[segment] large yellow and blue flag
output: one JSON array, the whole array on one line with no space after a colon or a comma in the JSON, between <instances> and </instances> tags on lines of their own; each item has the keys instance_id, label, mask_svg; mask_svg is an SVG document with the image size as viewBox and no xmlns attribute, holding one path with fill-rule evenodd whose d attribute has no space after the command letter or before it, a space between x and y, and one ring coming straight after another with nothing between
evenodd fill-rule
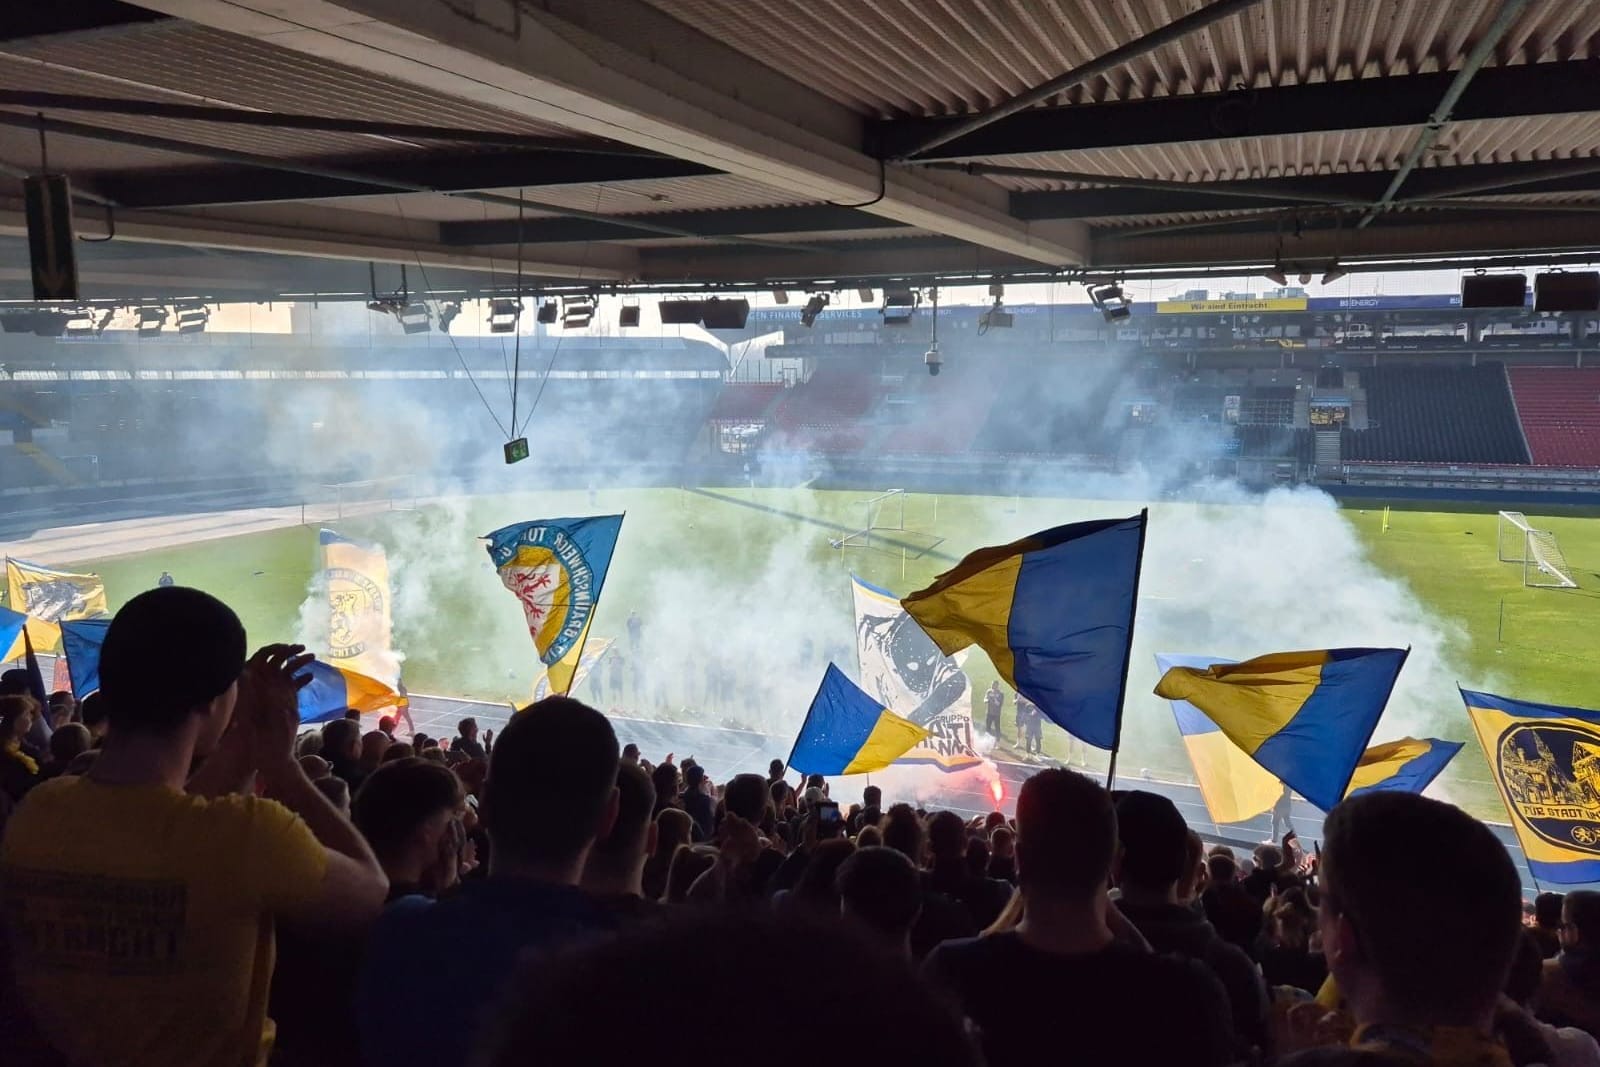
<instances>
[{"instance_id":1,"label":"large yellow and blue flag","mask_svg":"<svg viewBox=\"0 0 1600 1067\"><path fill-rule=\"evenodd\" d=\"M985 650L1002 678L1066 731L1099 748L1116 748L1147 517L1143 512L1131 518L1093 521L1057 527L1006 545L976 550L926 588L905 597L902 604L947 656L975 643Z\"/></svg>"},{"instance_id":2,"label":"large yellow and blue flag","mask_svg":"<svg viewBox=\"0 0 1600 1067\"><path fill-rule=\"evenodd\" d=\"M101 650L110 620L80 620L61 623L62 647L74 696L80 701L100 689L99 670Z\"/></svg>"},{"instance_id":3,"label":"large yellow and blue flag","mask_svg":"<svg viewBox=\"0 0 1600 1067\"><path fill-rule=\"evenodd\" d=\"M1275 776L1253 760L1198 708L1186 700L1172 699L1170 703L1206 807L1214 822L1221 824L1244 822L1269 811L1281 794L1281 784ZM1202 668L1234 662L1220 658L1177 654L1156 654L1157 667L1163 674L1174 667Z\"/></svg>"},{"instance_id":4,"label":"large yellow and blue flag","mask_svg":"<svg viewBox=\"0 0 1600 1067\"><path fill-rule=\"evenodd\" d=\"M585 639L570 685L573 690L580 687L609 651L614 643L612 639L604 638ZM531 701L536 702L551 695L549 671L545 671L535 680Z\"/></svg>"},{"instance_id":5,"label":"large yellow and blue flag","mask_svg":"<svg viewBox=\"0 0 1600 1067\"><path fill-rule=\"evenodd\" d=\"M830 663L800 730L787 766L802 774L847 775L885 769L929 736L927 730L892 712L852 683L836 666Z\"/></svg>"},{"instance_id":6,"label":"large yellow and blue flag","mask_svg":"<svg viewBox=\"0 0 1600 1067\"><path fill-rule=\"evenodd\" d=\"M0 606L0 651L0 662L8 662L21 656L23 647L23 636L28 619L25 613Z\"/></svg>"},{"instance_id":7,"label":"large yellow and blue flag","mask_svg":"<svg viewBox=\"0 0 1600 1067\"><path fill-rule=\"evenodd\" d=\"M1600 711L1534 703L1463 690L1463 700L1524 852L1530 872L1538 882L1568 884L1600 882Z\"/></svg>"},{"instance_id":8,"label":"large yellow and blue flag","mask_svg":"<svg viewBox=\"0 0 1600 1067\"><path fill-rule=\"evenodd\" d=\"M1405 738L1370 746L1365 752L1352 776L1345 794L1346 799L1366 792L1387 791L1422 792L1439 775L1454 756L1464 747L1463 743L1434 738Z\"/></svg>"},{"instance_id":9,"label":"large yellow and blue flag","mask_svg":"<svg viewBox=\"0 0 1600 1067\"><path fill-rule=\"evenodd\" d=\"M329 613L327 662L395 685L400 675L400 663L392 648L392 610L388 563L382 546L354 541L325 528L318 534Z\"/></svg>"},{"instance_id":10,"label":"large yellow and blue flag","mask_svg":"<svg viewBox=\"0 0 1600 1067\"><path fill-rule=\"evenodd\" d=\"M1409 650L1359 648L1276 653L1235 664L1215 664L1206 668L1176 666L1166 671L1154 692L1170 700L1185 700L1205 713L1228 737L1258 763L1323 811L1331 810L1343 796L1381 716Z\"/></svg>"},{"instance_id":11,"label":"large yellow and blue flag","mask_svg":"<svg viewBox=\"0 0 1600 1067\"><path fill-rule=\"evenodd\" d=\"M320 661L313 661L307 669L311 677L310 682L298 691L298 710L300 722L307 724L320 723L343 717L347 709L367 714L395 706L400 700L399 692L382 681Z\"/></svg>"},{"instance_id":12,"label":"large yellow and blue flag","mask_svg":"<svg viewBox=\"0 0 1600 1067\"><path fill-rule=\"evenodd\" d=\"M27 626L28 635L36 651L48 651L58 649L61 638L59 622L106 617L108 613L105 585L100 576L55 570L21 560L8 558L6 562L7 576L7 601L10 609L29 615Z\"/></svg>"},{"instance_id":13,"label":"large yellow and blue flag","mask_svg":"<svg viewBox=\"0 0 1600 1067\"><path fill-rule=\"evenodd\" d=\"M623 515L539 520L511 525L487 534L488 552L505 586L519 599L539 659L547 668L550 692L565 695L571 690L590 625L620 531Z\"/></svg>"}]
</instances>

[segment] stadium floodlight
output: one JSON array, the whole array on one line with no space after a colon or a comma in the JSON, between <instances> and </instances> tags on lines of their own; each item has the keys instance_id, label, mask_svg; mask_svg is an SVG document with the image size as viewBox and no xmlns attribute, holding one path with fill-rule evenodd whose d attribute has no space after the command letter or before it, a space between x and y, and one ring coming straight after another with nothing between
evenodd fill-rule
<instances>
[{"instance_id":1,"label":"stadium floodlight","mask_svg":"<svg viewBox=\"0 0 1600 1067\"><path fill-rule=\"evenodd\" d=\"M1302 271L1298 277L1299 282L1302 286L1310 283L1312 279L1312 273L1309 271Z\"/></svg>"},{"instance_id":2,"label":"stadium floodlight","mask_svg":"<svg viewBox=\"0 0 1600 1067\"><path fill-rule=\"evenodd\" d=\"M861 302L869 304L873 302L875 298L874 290L870 287L860 287L857 291L858 298Z\"/></svg>"},{"instance_id":3,"label":"stadium floodlight","mask_svg":"<svg viewBox=\"0 0 1600 1067\"><path fill-rule=\"evenodd\" d=\"M640 325L641 317L641 308L636 299L630 303L624 303L620 308L618 314L618 324L620 328L636 328Z\"/></svg>"},{"instance_id":4,"label":"stadium floodlight","mask_svg":"<svg viewBox=\"0 0 1600 1067\"><path fill-rule=\"evenodd\" d=\"M1335 263L1322 277L1320 284L1325 285L1331 284L1348 276L1348 271Z\"/></svg>"},{"instance_id":5,"label":"stadium floodlight","mask_svg":"<svg viewBox=\"0 0 1600 1067\"><path fill-rule=\"evenodd\" d=\"M515 332L523 309L521 299L498 298L491 301L489 323L491 333L502 334Z\"/></svg>"},{"instance_id":6,"label":"stadium floodlight","mask_svg":"<svg viewBox=\"0 0 1600 1067\"><path fill-rule=\"evenodd\" d=\"M712 297L703 302L701 310L701 323L705 329L742 330L746 326L749 309L749 301L743 298L727 299Z\"/></svg>"},{"instance_id":7,"label":"stadium floodlight","mask_svg":"<svg viewBox=\"0 0 1600 1067\"><path fill-rule=\"evenodd\" d=\"M114 314L114 309L106 308L98 311L91 306L83 306L69 313L65 325L65 333L70 336L84 336L90 334L98 336L107 328Z\"/></svg>"},{"instance_id":8,"label":"stadium floodlight","mask_svg":"<svg viewBox=\"0 0 1600 1067\"><path fill-rule=\"evenodd\" d=\"M1120 285L1114 283L1087 286L1087 293L1092 303L1107 322L1115 321L1128 318L1131 314L1131 302L1126 296Z\"/></svg>"},{"instance_id":9,"label":"stadium floodlight","mask_svg":"<svg viewBox=\"0 0 1600 1067\"><path fill-rule=\"evenodd\" d=\"M555 298L546 299L539 307L536 316L536 321L541 324L548 325L554 324L559 316L559 305Z\"/></svg>"},{"instance_id":10,"label":"stadium floodlight","mask_svg":"<svg viewBox=\"0 0 1600 1067\"><path fill-rule=\"evenodd\" d=\"M404 304L395 314L405 334L412 335L428 332L432 327L432 316L425 303L419 302Z\"/></svg>"},{"instance_id":11,"label":"stadium floodlight","mask_svg":"<svg viewBox=\"0 0 1600 1067\"><path fill-rule=\"evenodd\" d=\"M1288 279L1286 274L1281 265L1275 265L1272 269L1264 273L1264 277L1268 280L1281 287L1287 285Z\"/></svg>"},{"instance_id":12,"label":"stadium floodlight","mask_svg":"<svg viewBox=\"0 0 1600 1067\"><path fill-rule=\"evenodd\" d=\"M594 317L597 304L596 298L589 293L581 296L565 297L562 303L562 329L583 329L590 325Z\"/></svg>"},{"instance_id":13,"label":"stadium floodlight","mask_svg":"<svg viewBox=\"0 0 1600 1067\"><path fill-rule=\"evenodd\" d=\"M781 305L787 305L789 302L789 294L787 290L781 289L773 289L772 295L776 304Z\"/></svg>"},{"instance_id":14,"label":"stadium floodlight","mask_svg":"<svg viewBox=\"0 0 1600 1067\"><path fill-rule=\"evenodd\" d=\"M457 300L445 303L441 303L438 318L438 327L441 332L448 333L450 326L462 310L462 302Z\"/></svg>"},{"instance_id":15,"label":"stadium floodlight","mask_svg":"<svg viewBox=\"0 0 1600 1067\"><path fill-rule=\"evenodd\" d=\"M138 315L136 328L137 334L141 337L150 337L159 335L164 327L168 317L168 309L164 306L142 306L138 308Z\"/></svg>"},{"instance_id":16,"label":"stadium floodlight","mask_svg":"<svg viewBox=\"0 0 1600 1067\"><path fill-rule=\"evenodd\" d=\"M800 323L803 327L812 328L819 314L829 305L831 298L828 293L816 293L811 295L800 315Z\"/></svg>"},{"instance_id":17,"label":"stadium floodlight","mask_svg":"<svg viewBox=\"0 0 1600 1067\"><path fill-rule=\"evenodd\" d=\"M700 323L703 315L703 300L679 299L677 300L663 300L658 303L658 312L662 325L692 325Z\"/></svg>"},{"instance_id":18,"label":"stadium floodlight","mask_svg":"<svg viewBox=\"0 0 1600 1067\"><path fill-rule=\"evenodd\" d=\"M979 328L981 333L993 328L1011 328L1014 323L1014 317L1012 313L1004 309L1001 298L996 296L993 305L979 316Z\"/></svg>"},{"instance_id":19,"label":"stadium floodlight","mask_svg":"<svg viewBox=\"0 0 1600 1067\"><path fill-rule=\"evenodd\" d=\"M899 326L909 324L920 301L920 294L907 288L898 290L885 290L884 300L881 310L884 325L894 325Z\"/></svg>"},{"instance_id":20,"label":"stadium floodlight","mask_svg":"<svg viewBox=\"0 0 1600 1067\"><path fill-rule=\"evenodd\" d=\"M192 334L204 331L209 321L210 310L205 304L191 303L175 305L177 331L181 334Z\"/></svg>"}]
</instances>

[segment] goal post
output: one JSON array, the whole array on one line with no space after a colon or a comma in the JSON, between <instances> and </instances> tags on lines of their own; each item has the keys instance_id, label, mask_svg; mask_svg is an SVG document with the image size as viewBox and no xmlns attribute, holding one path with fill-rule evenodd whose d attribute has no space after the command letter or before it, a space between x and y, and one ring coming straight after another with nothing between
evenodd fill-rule
<instances>
[{"instance_id":1,"label":"goal post","mask_svg":"<svg viewBox=\"0 0 1600 1067\"><path fill-rule=\"evenodd\" d=\"M863 514L863 527L831 542L833 548L870 547L872 543L872 536L875 531L905 532L905 489L891 489L862 502Z\"/></svg>"},{"instance_id":2,"label":"goal post","mask_svg":"<svg viewBox=\"0 0 1600 1067\"><path fill-rule=\"evenodd\" d=\"M1522 512L1500 511L1497 525L1497 556L1500 561L1522 564L1524 586L1535 588L1579 588L1554 532L1533 527Z\"/></svg>"}]
</instances>

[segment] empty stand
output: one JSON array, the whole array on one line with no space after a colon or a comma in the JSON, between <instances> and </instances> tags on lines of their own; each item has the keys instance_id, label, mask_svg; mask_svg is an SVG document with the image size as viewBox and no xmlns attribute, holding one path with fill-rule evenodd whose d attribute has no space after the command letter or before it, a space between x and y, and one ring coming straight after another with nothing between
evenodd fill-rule
<instances>
[{"instance_id":1,"label":"empty stand","mask_svg":"<svg viewBox=\"0 0 1600 1067\"><path fill-rule=\"evenodd\" d=\"M1341 440L1343 460L1447 463L1524 464L1529 462L1503 366L1497 362L1468 367L1381 366L1364 370L1361 378L1367 393L1370 427L1365 430L1345 429Z\"/></svg>"},{"instance_id":2,"label":"empty stand","mask_svg":"<svg viewBox=\"0 0 1600 1067\"><path fill-rule=\"evenodd\" d=\"M1600 369L1563 367L1512 367L1509 372L1511 388L1533 462L1538 465L1600 467Z\"/></svg>"}]
</instances>

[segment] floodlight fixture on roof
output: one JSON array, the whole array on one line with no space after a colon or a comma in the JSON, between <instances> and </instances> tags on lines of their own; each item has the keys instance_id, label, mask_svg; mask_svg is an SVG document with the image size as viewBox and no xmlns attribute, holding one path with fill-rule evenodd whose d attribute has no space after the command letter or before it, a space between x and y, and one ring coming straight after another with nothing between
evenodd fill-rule
<instances>
[{"instance_id":1,"label":"floodlight fixture on roof","mask_svg":"<svg viewBox=\"0 0 1600 1067\"><path fill-rule=\"evenodd\" d=\"M801 312L800 322L803 327L809 328L813 327L818 316L830 303L830 295L826 293L816 293L811 295Z\"/></svg>"},{"instance_id":2,"label":"floodlight fixture on roof","mask_svg":"<svg viewBox=\"0 0 1600 1067\"><path fill-rule=\"evenodd\" d=\"M597 298L591 294L564 297L562 304L562 329L585 329L592 323L597 307Z\"/></svg>"},{"instance_id":3,"label":"floodlight fixture on roof","mask_svg":"<svg viewBox=\"0 0 1600 1067\"><path fill-rule=\"evenodd\" d=\"M1128 318L1131 314L1131 301L1127 298L1120 284L1111 283L1087 286L1087 292L1092 304L1100 311L1104 319L1109 322Z\"/></svg>"},{"instance_id":4,"label":"floodlight fixture on roof","mask_svg":"<svg viewBox=\"0 0 1600 1067\"><path fill-rule=\"evenodd\" d=\"M523 310L521 299L497 298L491 301L490 306L489 325L491 333L502 334L516 332L518 321Z\"/></svg>"},{"instance_id":5,"label":"floodlight fixture on roof","mask_svg":"<svg viewBox=\"0 0 1600 1067\"><path fill-rule=\"evenodd\" d=\"M905 325L909 324L920 301L920 294L910 289L886 290L881 311L884 325Z\"/></svg>"}]
</instances>

